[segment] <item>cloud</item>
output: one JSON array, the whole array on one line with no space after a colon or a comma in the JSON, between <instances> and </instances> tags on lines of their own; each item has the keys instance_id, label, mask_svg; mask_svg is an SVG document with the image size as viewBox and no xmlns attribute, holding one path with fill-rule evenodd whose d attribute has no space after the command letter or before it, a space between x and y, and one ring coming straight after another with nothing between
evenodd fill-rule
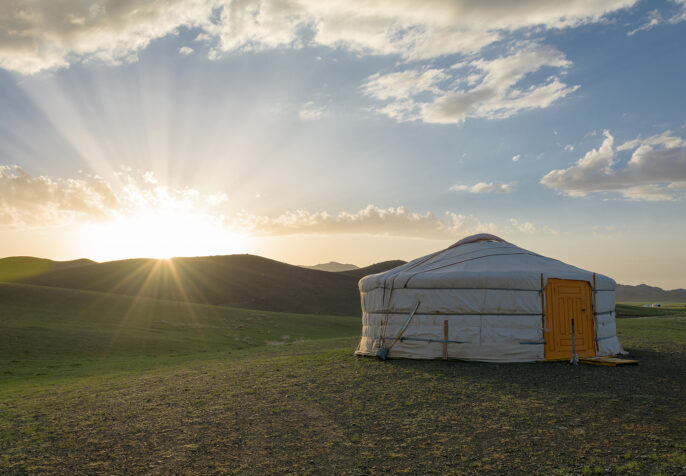
<instances>
[{"instance_id":1,"label":"cloud","mask_svg":"<svg viewBox=\"0 0 686 476\"><path fill-rule=\"evenodd\" d=\"M505 228L505 232L511 233L513 229L521 233L533 235L539 233L543 233L555 235L559 235L559 231L551 228L546 225L536 227L531 221L520 222L518 219L510 218L510 227Z\"/></svg>"},{"instance_id":2,"label":"cloud","mask_svg":"<svg viewBox=\"0 0 686 476\"><path fill-rule=\"evenodd\" d=\"M327 212L310 212L306 210L289 211L275 217L259 216L244 212L228 219L230 227L254 235L324 234L356 234L397 236L436 239L442 239L482 232L498 232L498 227L493 223L480 222L476 217L448 212L441 216L428 212L422 213L412 212L403 207L380 208L374 205L370 205L356 212L341 212L337 214L331 214Z\"/></svg>"},{"instance_id":3,"label":"cloud","mask_svg":"<svg viewBox=\"0 0 686 476\"><path fill-rule=\"evenodd\" d=\"M229 224L232 228L251 235L264 236L298 234L355 234L393 236L432 239L455 239L475 233L536 234L560 234L546 225L537 226L531 222L512 219L503 224L484 221L474 216L449 212L440 215L430 212L420 213L408 211L405 207L380 208L374 205L370 205L356 212L341 212L337 214L299 210L285 213L276 217L257 216L245 212L230 218Z\"/></svg>"},{"instance_id":4,"label":"cloud","mask_svg":"<svg viewBox=\"0 0 686 476\"><path fill-rule=\"evenodd\" d=\"M485 182L480 182L470 186L466 185L454 185L450 187L450 191L466 191L477 194L483 193L487 193L510 194L514 189L512 184L507 183L495 184L492 182L487 183Z\"/></svg>"},{"instance_id":5,"label":"cloud","mask_svg":"<svg viewBox=\"0 0 686 476\"><path fill-rule=\"evenodd\" d=\"M521 232L528 234L534 234L537 228L531 222L527 222L521 223L517 220L513 218L514 219L510 219L510 224Z\"/></svg>"},{"instance_id":6,"label":"cloud","mask_svg":"<svg viewBox=\"0 0 686 476\"><path fill-rule=\"evenodd\" d=\"M527 110L545 108L574 92L579 86L566 84L561 77L571 64L558 50L535 43L516 43L512 38L535 38L547 30L569 28L601 21L614 12L633 6L637 0L606 0L600 3L581 0L524 0L517 2L477 2L470 0L379 0L372 2L364 0L153 0L100 0L96 1L68 0L37 2L30 0L0 1L0 68L26 74L67 67L75 63L97 60L117 64L136 61L139 53L154 40L175 35L184 30L193 31L198 47L183 46L177 51L184 56L204 48L209 59L216 60L233 53L310 47L340 49L360 55L393 55L405 70L369 76L362 89L367 96L381 102L373 110L399 121L420 121L446 124L459 123L468 118L502 119ZM450 55L461 57L463 67L433 68L434 59ZM494 59L480 59L484 50L495 45L499 48L510 46L509 54ZM305 120L316 119L317 110L303 110L300 117Z\"/></svg>"},{"instance_id":7,"label":"cloud","mask_svg":"<svg viewBox=\"0 0 686 476\"><path fill-rule=\"evenodd\" d=\"M104 0L89 2L77 0L45 1L16 0L11 2L0 2L0 67L27 74L47 69L66 67L73 63L95 59L116 63L135 60L137 54L153 40L175 34L182 28L198 30L198 40L209 43L211 58L217 58L228 52L316 46L343 48L363 54L397 55L407 61L424 60L446 55L475 53L512 33L527 29L534 31L572 27L599 21L611 13L634 5L637 0L610 0L603 2L589 2L585 0L552 1L530 0L500 3L447 0L427 0L423 2L381 0L374 2L359 0L323 2L316 0L266 0L244 1L214 0Z\"/></svg>"},{"instance_id":8,"label":"cloud","mask_svg":"<svg viewBox=\"0 0 686 476\"><path fill-rule=\"evenodd\" d=\"M667 148L676 148L686 146L686 140L674 135L674 132L668 130L658 135L654 135L644 139L640 138L640 137L626 142L617 147L618 151L632 150L642 145L655 146Z\"/></svg>"},{"instance_id":9,"label":"cloud","mask_svg":"<svg viewBox=\"0 0 686 476\"><path fill-rule=\"evenodd\" d=\"M436 84L451 77L444 70L440 69L429 69L424 71L405 71L392 73L384 75L377 73L369 77L367 82L363 87L365 94L380 100L407 100L416 95L427 92L439 94L443 91Z\"/></svg>"},{"instance_id":10,"label":"cloud","mask_svg":"<svg viewBox=\"0 0 686 476\"><path fill-rule=\"evenodd\" d=\"M212 13L212 2L201 0L144 1L140 0L105 0L94 2L71 0L40 2L19 0L10 2L0 2L0 68L30 74L44 70L65 67L75 62L95 59L115 64L137 60L137 52L146 47L152 40L173 34L181 27L199 27L207 23Z\"/></svg>"},{"instance_id":11,"label":"cloud","mask_svg":"<svg viewBox=\"0 0 686 476\"><path fill-rule=\"evenodd\" d=\"M377 107L376 111L398 121L412 121L419 120L429 123L461 123L468 117L494 119L506 118L523 111L548 107L553 103L579 89L577 85L569 86L560 80L560 73L571 65L562 53L554 48L536 43L527 42L515 45L510 54L490 60L480 59L459 63L448 69L410 70L382 75L378 73L369 77L363 87L364 94L387 104ZM540 82L530 82L533 73L556 70L558 74L549 74Z\"/></svg>"},{"instance_id":12,"label":"cloud","mask_svg":"<svg viewBox=\"0 0 686 476\"><path fill-rule=\"evenodd\" d=\"M228 197L223 193L206 194L190 187L173 187L159 183L152 171L145 172L124 167L117 175L117 186L116 191L119 203L119 207L110 211L117 214L133 214L143 212L164 210L193 211L203 212L215 208L227 201Z\"/></svg>"},{"instance_id":13,"label":"cloud","mask_svg":"<svg viewBox=\"0 0 686 476\"><path fill-rule=\"evenodd\" d=\"M312 101L310 101L304 104L303 104L298 113L301 120L305 121L309 121L319 119L323 116L326 111L326 107L322 105L317 104Z\"/></svg>"},{"instance_id":14,"label":"cloud","mask_svg":"<svg viewBox=\"0 0 686 476\"><path fill-rule=\"evenodd\" d=\"M599 148L589 151L571 167L551 171L540 180L542 184L572 196L585 196L591 193L604 192L614 192L629 200L667 201L681 199L686 189L686 140L676 136L670 131L643 139L637 138L615 147L613 137L609 131L605 131L603 141ZM620 160L617 152L634 150L628 161Z\"/></svg>"},{"instance_id":15,"label":"cloud","mask_svg":"<svg viewBox=\"0 0 686 476\"><path fill-rule=\"evenodd\" d=\"M70 222L76 219L101 220L107 217L108 211L119 206L119 201L108 184L95 176L83 175L77 179L53 179L43 176L31 176L18 166L0 165L0 226L23 227L49 226L58 223Z\"/></svg>"},{"instance_id":16,"label":"cloud","mask_svg":"<svg viewBox=\"0 0 686 476\"><path fill-rule=\"evenodd\" d=\"M653 10L648 13L648 19L645 23L638 27L632 30L627 33L628 36L632 36L638 32L641 31L649 30L658 25L664 22L664 20L662 16L658 10Z\"/></svg>"},{"instance_id":17,"label":"cloud","mask_svg":"<svg viewBox=\"0 0 686 476\"><path fill-rule=\"evenodd\" d=\"M18 166L0 165L0 227L29 229L33 228L66 226L76 223L105 222L113 219L163 209L180 211L212 209L227 200L224 194L202 194L196 190L188 188L173 188L160 185L152 173L125 169L117 174L116 186L99 177L83 173L77 178L52 178L44 175L32 176Z\"/></svg>"},{"instance_id":18,"label":"cloud","mask_svg":"<svg viewBox=\"0 0 686 476\"><path fill-rule=\"evenodd\" d=\"M653 28L664 23L673 24L679 23L686 20L686 0L672 0L671 3L675 4L676 9L666 16L656 9L648 12L647 21L638 27L628 32L627 35L632 36L641 31L651 30Z\"/></svg>"},{"instance_id":19,"label":"cloud","mask_svg":"<svg viewBox=\"0 0 686 476\"><path fill-rule=\"evenodd\" d=\"M686 20L686 0L673 0L673 3L677 4L678 10L670 17L668 21L670 24L674 24L679 23Z\"/></svg>"},{"instance_id":20,"label":"cloud","mask_svg":"<svg viewBox=\"0 0 686 476\"><path fill-rule=\"evenodd\" d=\"M109 182L97 176L82 174L77 178L64 179L30 175L17 166L0 166L0 228L30 230L39 228L97 224L111 226L113 234L117 232L117 224L139 224L143 226L161 217L175 219L180 216L191 217L196 224L212 225L211 230L256 236L270 236L308 234L326 235L345 234L391 236L431 239L454 239L474 233L540 233L551 232L546 226L535 226L532 222L514 220L500 225L471 215L449 211L441 213L411 211L402 206L385 208L371 205L356 211L336 212L299 210L287 211L275 216L258 215L245 210L234 214L224 214L222 206L229 198L223 193L209 194L187 187L171 187L161 184L152 172L144 172L127 168L121 170L113 181Z\"/></svg>"},{"instance_id":21,"label":"cloud","mask_svg":"<svg viewBox=\"0 0 686 476\"><path fill-rule=\"evenodd\" d=\"M337 48L341 47L364 54L398 55L407 60L423 60L456 53L474 53L502 38L504 34L526 28L560 28L598 21L607 14L633 5L636 0L610 0L602 5L581 0L549 2L530 0L516 3L487 4L462 0L428 0L421 2L409 0L380 0L373 2L362 0L332 1L303 0L293 1L221 2L219 19L207 27L208 34L220 39L214 50L216 54L238 50L256 50L281 47L301 47L308 44Z\"/></svg>"},{"instance_id":22,"label":"cloud","mask_svg":"<svg viewBox=\"0 0 686 476\"><path fill-rule=\"evenodd\" d=\"M574 151L575 147L573 145L569 144L568 144L564 146L563 150L566 151Z\"/></svg>"},{"instance_id":23,"label":"cloud","mask_svg":"<svg viewBox=\"0 0 686 476\"><path fill-rule=\"evenodd\" d=\"M517 154L513 156L512 159L513 162L518 162L521 156L520 154Z\"/></svg>"},{"instance_id":24,"label":"cloud","mask_svg":"<svg viewBox=\"0 0 686 476\"><path fill-rule=\"evenodd\" d=\"M616 224L612 224L608 225L596 225L592 226L592 235L597 238L616 238L618 232Z\"/></svg>"}]
</instances>

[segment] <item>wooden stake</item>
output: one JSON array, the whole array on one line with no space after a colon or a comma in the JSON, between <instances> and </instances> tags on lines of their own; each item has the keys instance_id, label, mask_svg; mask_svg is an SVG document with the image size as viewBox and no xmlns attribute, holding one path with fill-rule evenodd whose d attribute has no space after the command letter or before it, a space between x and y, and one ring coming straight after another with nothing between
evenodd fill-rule
<instances>
[{"instance_id":1,"label":"wooden stake","mask_svg":"<svg viewBox=\"0 0 686 476\"><path fill-rule=\"evenodd\" d=\"M447 360L447 348L449 336L449 329L448 320L444 320L444 332L443 353L443 360Z\"/></svg>"},{"instance_id":2,"label":"wooden stake","mask_svg":"<svg viewBox=\"0 0 686 476\"><path fill-rule=\"evenodd\" d=\"M596 274L594 271L593 276L592 303L593 332L594 347L597 355L598 352L597 329L597 312L596 301L597 293L596 288L597 290L596 279Z\"/></svg>"},{"instance_id":3,"label":"wooden stake","mask_svg":"<svg viewBox=\"0 0 686 476\"><path fill-rule=\"evenodd\" d=\"M541 313L542 317L543 327L545 327L545 314L544 293L544 286L543 288L544 281L543 274L542 272L540 276L541 296Z\"/></svg>"},{"instance_id":4,"label":"wooden stake","mask_svg":"<svg viewBox=\"0 0 686 476\"><path fill-rule=\"evenodd\" d=\"M547 336L545 332L549 332L546 321L545 304L545 299L544 280L543 273L541 273L540 278L540 283L541 311L542 333L542 340L546 343L548 338L552 338L552 336ZM544 345L544 359L548 346L549 345Z\"/></svg>"}]
</instances>

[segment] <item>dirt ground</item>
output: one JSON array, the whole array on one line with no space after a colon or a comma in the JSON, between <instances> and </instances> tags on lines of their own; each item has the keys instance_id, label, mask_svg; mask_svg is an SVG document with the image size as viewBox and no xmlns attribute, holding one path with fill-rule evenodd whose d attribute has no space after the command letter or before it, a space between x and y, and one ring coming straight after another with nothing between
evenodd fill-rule
<instances>
[{"instance_id":1,"label":"dirt ground","mask_svg":"<svg viewBox=\"0 0 686 476\"><path fill-rule=\"evenodd\" d=\"M270 350L272 355L242 360L216 361L150 372L81 379L67 383L53 382L0 394L0 474L375 474L396 473L419 474L686 474L686 345L665 343L635 344L629 347L641 365L630 367L572 366L566 363L502 364L456 362L386 361L353 357L354 341L328 342L329 351L314 343Z\"/></svg>"}]
</instances>

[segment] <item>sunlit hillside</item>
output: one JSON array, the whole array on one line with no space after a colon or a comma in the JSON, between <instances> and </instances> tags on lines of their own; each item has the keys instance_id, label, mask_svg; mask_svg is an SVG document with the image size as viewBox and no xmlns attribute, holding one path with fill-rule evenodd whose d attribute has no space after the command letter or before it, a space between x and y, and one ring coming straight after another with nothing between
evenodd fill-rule
<instances>
[{"instance_id":1,"label":"sunlit hillside","mask_svg":"<svg viewBox=\"0 0 686 476\"><path fill-rule=\"evenodd\" d=\"M355 316L360 314L358 280L365 275L384 271L403 263L398 261L386 262L342 273L336 273L307 269L252 255L230 255L192 258L175 258L167 260L137 259L99 263L83 260L64 263L29 257L0 259L0 281L15 282L54 287L96 291L135 296L285 312Z\"/></svg>"}]
</instances>

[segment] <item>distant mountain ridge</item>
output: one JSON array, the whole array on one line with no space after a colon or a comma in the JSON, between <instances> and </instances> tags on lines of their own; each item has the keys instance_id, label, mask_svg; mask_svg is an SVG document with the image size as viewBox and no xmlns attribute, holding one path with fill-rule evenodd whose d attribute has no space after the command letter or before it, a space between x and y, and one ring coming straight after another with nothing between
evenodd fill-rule
<instances>
[{"instance_id":1,"label":"distant mountain ridge","mask_svg":"<svg viewBox=\"0 0 686 476\"><path fill-rule=\"evenodd\" d=\"M353 278L359 281L359 280L368 275L374 274L381 273L399 266L406 264L406 261L398 260L391 260L378 263L362 268L346 271L339 272L339 274L345 275Z\"/></svg>"},{"instance_id":2,"label":"distant mountain ridge","mask_svg":"<svg viewBox=\"0 0 686 476\"><path fill-rule=\"evenodd\" d=\"M676 302L686 302L686 289L663 290L662 288L642 284L638 286L617 284L616 293L616 298L618 302L630 302L653 301Z\"/></svg>"},{"instance_id":3,"label":"distant mountain ridge","mask_svg":"<svg viewBox=\"0 0 686 476\"><path fill-rule=\"evenodd\" d=\"M301 266L305 268L317 270L331 272L338 272L354 270L359 269L359 267L353 264L345 264L333 261L329 262L310 266Z\"/></svg>"}]
</instances>

